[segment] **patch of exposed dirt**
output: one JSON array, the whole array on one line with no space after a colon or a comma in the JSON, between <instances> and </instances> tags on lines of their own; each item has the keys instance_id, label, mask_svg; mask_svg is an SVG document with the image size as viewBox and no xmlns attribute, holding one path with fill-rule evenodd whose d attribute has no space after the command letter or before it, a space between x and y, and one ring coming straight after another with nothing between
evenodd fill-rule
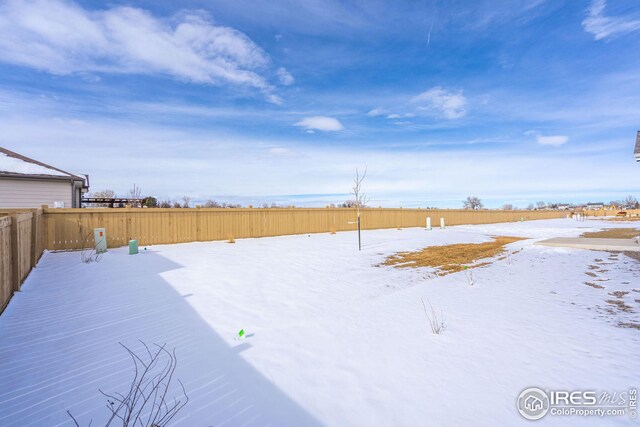
<instances>
[{"instance_id":1,"label":"patch of exposed dirt","mask_svg":"<svg viewBox=\"0 0 640 427\"><path fill-rule=\"evenodd\" d=\"M613 291L615 292L611 292L608 294L614 296L618 298L622 298L630 292L627 291Z\"/></svg>"},{"instance_id":2,"label":"patch of exposed dirt","mask_svg":"<svg viewBox=\"0 0 640 427\"><path fill-rule=\"evenodd\" d=\"M590 271L586 271L588 272L585 272L585 274L591 277L597 277L597 274L594 273Z\"/></svg>"},{"instance_id":3,"label":"patch of exposed dirt","mask_svg":"<svg viewBox=\"0 0 640 427\"><path fill-rule=\"evenodd\" d=\"M621 300L606 300L607 303L615 306L621 311L628 313L632 313L633 311L631 306L627 305Z\"/></svg>"},{"instance_id":4,"label":"patch of exposed dirt","mask_svg":"<svg viewBox=\"0 0 640 427\"><path fill-rule=\"evenodd\" d=\"M593 288L600 289L604 289L604 287L591 282L584 282L584 284Z\"/></svg>"},{"instance_id":5,"label":"patch of exposed dirt","mask_svg":"<svg viewBox=\"0 0 640 427\"><path fill-rule=\"evenodd\" d=\"M490 262L477 263L477 261L491 258L503 253L505 250L504 246L517 241L525 240L524 238L507 236L496 236L494 241L476 244L457 244L442 246L436 246L430 247L414 252L400 252L390 256L381 265L393 266L399 268L403 268L430 267L439 269L439 275L444 275L456 272L461 271L467 268L475 268L490 264Z\"/></svg>"},{"instance_id":6,"label":"patch of exposed dirt","mask_svg":"<svg viewBox=\"0 0 640 427\"><path fill-rule=\"evenodd\" d=\"M607 229L595 232L587 232L583 233L580 237L591 238L613 238L630 239L635 237L640 236L640 230L633 228L614 228L612 229Z\"/></svg>"},{"instance_id":7,"label":"patch of exposed dirt","mask_svg":"<svg viewBox=\"0 0 640 427\"><path fill-rule=\"evenodd\" d=\"M622 253L624 254L624 255L636 261L640 262L640 252L630 251L626 251Z\"/></svg>"},{"instance_id":8,"label":"patch of exposed dirt","mask_svg":"<svg viewBox=\"0 0 640 427\"><path fill-rule=\"evenodd\" d=\"M630 328L640 330L640 325L639 323L631 322L622 322L618 324L619 327L626 328Z\"/></svg>"}]
</instances>

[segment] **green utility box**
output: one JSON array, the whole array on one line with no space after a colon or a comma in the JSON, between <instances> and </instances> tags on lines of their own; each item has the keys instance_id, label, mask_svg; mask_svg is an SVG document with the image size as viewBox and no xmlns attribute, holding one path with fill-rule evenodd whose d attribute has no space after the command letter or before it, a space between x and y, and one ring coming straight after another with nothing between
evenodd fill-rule
<instances>
[{"instance_id":1,"label":"green utility box","mask_svg":"<svg viewBox=\"0 0 640 427\"><path fill-rule=\"evenodd\" d=\"M138 254L138 241L136 240L130 240L129 243L129 254L131 255Z\"/></svg>"}]
</instances>

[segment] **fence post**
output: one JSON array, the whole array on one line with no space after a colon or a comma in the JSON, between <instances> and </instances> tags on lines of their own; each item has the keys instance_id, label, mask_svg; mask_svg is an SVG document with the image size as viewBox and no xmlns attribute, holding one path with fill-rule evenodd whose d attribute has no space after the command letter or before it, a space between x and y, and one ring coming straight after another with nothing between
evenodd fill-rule
<instances>
[{"instance_id":1,"label":"fence post","mask_svg":"<svg viewBox=\"0 0 640 427\"><path fill-rule=\"evenodd\" d=\"M41 238L42 250L49 249L53 249L53 244L49 240L49 221L47 218L46 210L50 207L47 205L43 205L39 208L42 209L42 230L39 230L42 234ZM51 245L51 248L48 246Z\"/></svg>"},{"instance_id":2,"label":"fence post","mask_svg":"<svg viewBox=\"0 0 640 427\"><path fill-rule=\"evenodd\" d=\"M12 267L11 287L14 292L19 291L20 287L19 255L18 234L18 220L16 214L10 215L11 221L11 263Z\"/></svg>"},{"instance_id":3,"label":"fence post","mask_svg":"<svg viewBox=\"0 0 640 427\"><path fill-rule=\"evenodd\" d=\"M200 207L196 207L196 241L201 242L203 241L202 236L202 212Z\"/></svg>"},{"instance_id":4,"label":"fence post","mask_svg":"<svg viewBox=\"0 0 640 427\"><path fill-rule=\"evenodd\" d=\"M131 232L131 223L132 219L131 216L131 209L129 205L125 208L125 237L127 244L132 239Z\"/></svg>"},{"instance_id":5,"label":"fence post","mask_svg":"<svg viewBox=\"0 0 640 427\"><path fill-rule=\"evenodd\" d=\"M38 239L38 234L40 230L38 230L37 219L37 209L32 209L31 228L31 268L35 268L37 263Z\"/></svg>"}]
</instances>

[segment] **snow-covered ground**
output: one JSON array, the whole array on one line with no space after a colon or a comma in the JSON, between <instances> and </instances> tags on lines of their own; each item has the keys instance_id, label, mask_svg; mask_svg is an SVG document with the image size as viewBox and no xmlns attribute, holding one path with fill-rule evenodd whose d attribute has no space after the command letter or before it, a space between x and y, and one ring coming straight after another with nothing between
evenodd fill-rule
<instances>
[{"instance_id":1,"label":"snow-covered ground","mask_svg":"<svg viewBox=\"0 0 640 427\"><path fill-rule=\"evenodd\" d=\"M640 385L640 330L617 327L619 322L640 322L640 264L622 254L533 246L535 239L578 235L585 231L635 225L592 220L581 222L566 219L424 230L416 229L364 231L362 252L358 252L356 235L352 232L238 240L235 244L215 242L155 246L130 257L126 248L110 250L99 263L81 264L79 252L46 253L0 318L0 426L39 426L72 425L67 409L84 425L100 426L108 415L105 399L97 390L126 392L131 376L131 361L118 342L139 350L139 341L162 343L176 349L178 360L176 376L183 381L191 402L173 421L175 426L352 426L639 425L628 417L597 418L547 416L533 423L520 417L515 402L522 389L533 386L549 389L621 392ZM388 255L425 246L489 241L492 234L532 238L508 245L516 254L474 271L475 285L470 288L463 272L437 278L428 270L377 266ZM442 335L433 335L423 312L421 297L445 313L447 328ZM622 299L633 311L627 314L605 300L617 299L608 292L629 291ZM235 339L241 327L247 332L244 339ZM585 282L601 285L603 289L586 286Z\"/></svg>"}]
</instances>

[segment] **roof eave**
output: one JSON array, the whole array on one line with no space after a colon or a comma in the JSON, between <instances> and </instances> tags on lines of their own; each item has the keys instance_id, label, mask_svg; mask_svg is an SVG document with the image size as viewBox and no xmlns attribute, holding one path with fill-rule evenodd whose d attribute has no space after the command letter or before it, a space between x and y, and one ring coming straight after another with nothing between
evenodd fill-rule
<instances>
[{"instance_id":1,"label":"roof eave","mask_svg":"<svg viewBox=\"0 0 640 427\"><path fill-rule=\"evenodd\" d=\"M70 181L80 181L84 183L84 179L75 175L70 174L66 176L51 175L39 174L23 174L7 172L0 171L0 177L19 179L44 180Z\"/></svg>"}]
</instances>

